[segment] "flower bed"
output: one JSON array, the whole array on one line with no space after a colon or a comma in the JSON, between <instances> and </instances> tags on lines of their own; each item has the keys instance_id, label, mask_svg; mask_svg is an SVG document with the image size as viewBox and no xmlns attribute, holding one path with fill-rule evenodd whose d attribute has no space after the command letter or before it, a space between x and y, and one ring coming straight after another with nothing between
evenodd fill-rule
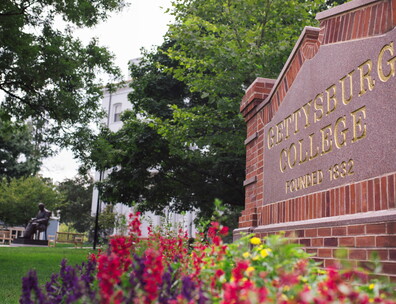
<instances>
[{"instance_id":1,"label":"flower bed","mask_svg":"<svg viewBox=\"0 0 396 304\"><path fill-rule=\"evenodd\" d=\"M108 250L90 256L87 262L80 266L72 267L62 262L60 274L54 274L50 281L43 287L38 287L36 273L32 270L23 280L23 292L20 303L96 303L104 304L123 303L241 303L317 303L395 303L394 288L378 281L368 281L368 274L360 270L352 269L322 269L298 245L291 243L280 235L272 235L263 241L251 235L246 235L233 244L223 244L221 237L228 233L228 229L215 222L211 225L206 236L200 235L198 240L193 240L180 230L176 233L151 231L148 239L140 240L139 214L131 216L129 236L112 237Z\"/></svg>"}]
</instances>

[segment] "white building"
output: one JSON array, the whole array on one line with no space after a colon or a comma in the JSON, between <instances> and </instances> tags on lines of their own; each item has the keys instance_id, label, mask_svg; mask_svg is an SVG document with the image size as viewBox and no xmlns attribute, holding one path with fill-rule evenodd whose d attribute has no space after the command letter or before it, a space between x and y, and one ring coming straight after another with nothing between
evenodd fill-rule
<instances>
[{"instance_id":1,"label":"white building","mask_svg":"<svg viewBox=\"0 0 396 304\"><path fill-rule=\"evenodd\" d=\"M103 123L107 125L110 130L114 132L118 130L122 127L122 122L120 119L121 113L126 110L132 108L132 106L128 100L128 95L132 90L128 85L128 84L114 92L104 91L104 96L102 102L102 107L108 116L104 119ZM196 228L193 221L195 217L194 212L188 212L183 215L165 211L165 216L158 216L151 212L147 212L142 215L142 237L147 237L149 225L157 226L164 225L164 223L170 223L175 227L180 225L188 232L189 236L194 236L196 232ZM119 214L123 214L128 218L129 213L133 210L129 207L120 203L115 206L114 210ZM98 190L94 188L92 200L91 214L96 214L98 195ZM99 180L100 176L99 172L95 172L95 181ZM101 201L101 210L103 210L104 205ZM117 234L121 232L116 230L113 233Z\"/></svg>"}]
</instances>

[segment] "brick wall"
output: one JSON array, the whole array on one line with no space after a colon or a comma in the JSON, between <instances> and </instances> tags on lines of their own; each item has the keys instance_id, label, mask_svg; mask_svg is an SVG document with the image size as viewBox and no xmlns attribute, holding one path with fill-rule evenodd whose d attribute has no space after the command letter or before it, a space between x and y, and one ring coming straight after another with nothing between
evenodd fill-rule
<instances>
[{"instance_id":1,"label":"brick wall","mask_svg":"<svg viewBox=\"0 0 396 304\"><path fill-rule=\"evenodd\" d=\"M275 203L264 205L263 184L268 173L263 170L265 160L264 149L264 127L275 114L305 61L314 57L321 45L325 45L380 35L392 30L396 24L396 0L356 0L318 14L317 18L320 22L320 28L305 28L277 80L257 78L247 90L241 104L241 111L247 124L246 155L245 208L239 220L239 229L233 232L236 238L241 231L252 231L261 237L284 230L287 236L291 236L305 247L307 251L315 254L317 260L323 261L325 266L334 263L336 250L340 247L345 247L349 259L360 265L369 265L370 252L377 250L384 265L383 273L396 281L396 173L390 174Z\"/></svg>"}]
</instances>

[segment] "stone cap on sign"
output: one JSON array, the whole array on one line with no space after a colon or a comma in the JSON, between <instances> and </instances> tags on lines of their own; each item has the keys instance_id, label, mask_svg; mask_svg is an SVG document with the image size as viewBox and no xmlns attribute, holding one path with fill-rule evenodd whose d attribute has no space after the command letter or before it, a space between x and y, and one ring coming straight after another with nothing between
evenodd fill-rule
<instances>
[{"instance_id":1,"label":"stone cap on sign","mask_svg":"<svg viewBox=\"0 0 396 304\"><path fill-rule=\"evenodd\" d=\"M329 18L342 13L345 13L352 10L357 9L360 7L369 5L370 4L376 2L378 2L378 0L357 0L349 2L348 2L325 11L321 12L316 15L316 19L319 21Z\"/></svg>"},{"instance_id":2,"label":"stone cap on sign","mask_svg":"<svg viewBox=\"0 0 396 304\"><path fill-rule=\"evenodd\" d=\"M265 99L266 99L270 92L276 80L273 79L258 77L248 88L242 100L240 108L240 112L242 113L246 120L248 120L248 116L257 105L261 103Z\"/></svg>"}]
</instances>

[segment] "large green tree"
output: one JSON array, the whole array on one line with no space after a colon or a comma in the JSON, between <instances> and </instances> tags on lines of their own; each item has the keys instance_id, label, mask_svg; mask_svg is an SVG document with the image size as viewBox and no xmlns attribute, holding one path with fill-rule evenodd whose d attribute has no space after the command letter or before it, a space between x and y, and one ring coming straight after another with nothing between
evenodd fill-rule
<instances>
[{"instance_id":1,"label":"large green tree","mask_svg":"<svg viewBox=\"0 0 396 304\"><path fill-rule=\"evenodd\" d=\"M2 114L0 113L0 173L0 179L5 178L17 178L27 176L31 176L38 172L41 164L40 159L40 154L39 152L33 143L32 135L30 126L27 124L13 122L8 115Z\"/></svg>"},{"instance_id":2,"label":"large green tree","mask_svg":"<svg viewBox=\"0 0 396 304\"><path fill-rule=\"evenodd\" d=\"M67 179L57 185L57 190L63 195L62 202L57 207L60 212L60 222L69 225L79 232L86 232L91 228L92 222L91 210L93 186L93 177L78 175L72 179Z\"/></svg>"},{"instance_id":3,"label":"large green tree","mask_svg":"<svg viewBox=\"0 0 396 304\"><path fill-rule=\"evenodd\" d=\"M34 140L41 147L39 151L49 153L53 143L63 146L70 146L82 152L84 139L91 137L89 124L100 116L101 81L97 76L101 72L118 78L119 71L112 63L113 56L93 38L86 46L72 34L74 30L81 27L91 27L108 17L110 12L119 11L124 5L124 0L47 0L43 1L33 0L1 0L0 5L0 90L1 96L5 96L0 105L0 110L12 116L14 120L23 121L29 120L34 130Z\"/></svg>"},{"instance_id":4,"label":"large green tree","mask_svg":"<svg viewBox=\"0 0 396 304\"><path fill-rule=\"evenodd\" d=\"M245 89L257 76L276 77L281 69L304 26L314 24L315 12L324 1L238 0L217 1L213 0L185 0L173 2L176 23L170 26L163 45L151 52L146 52L140 64L131 66L132 86L134 90L129 97L134 108L123 116L124 127L115 134L105 129L96 143L92 159L101 170L113 168L101 185L101 190L106 201L128 203L138 202L141 208L159 211L169 205L177 211L199 208L201 215L210 216L215 198L220 198L230 211L238 211L244 205L245 151L243 143L245 136L245 124L239 112L239 105Z\"/></svg>"},{"instance_id":5,"label":"large green tree","mask_svg":"<svg viewBox=\"0 0 396 304\"><path fill-rule=\"evenodd\" d=\"M48 180L38 177L30 177L26 178L13 178L9 180L3 179L0 182L0 220L9 226L20 225L24 225L26 226L30 219L36 216L39 203L44 203L46 208L54 212L56 207L61 201L61 196L54 185Z\"/></svg>"}]
</instances>

